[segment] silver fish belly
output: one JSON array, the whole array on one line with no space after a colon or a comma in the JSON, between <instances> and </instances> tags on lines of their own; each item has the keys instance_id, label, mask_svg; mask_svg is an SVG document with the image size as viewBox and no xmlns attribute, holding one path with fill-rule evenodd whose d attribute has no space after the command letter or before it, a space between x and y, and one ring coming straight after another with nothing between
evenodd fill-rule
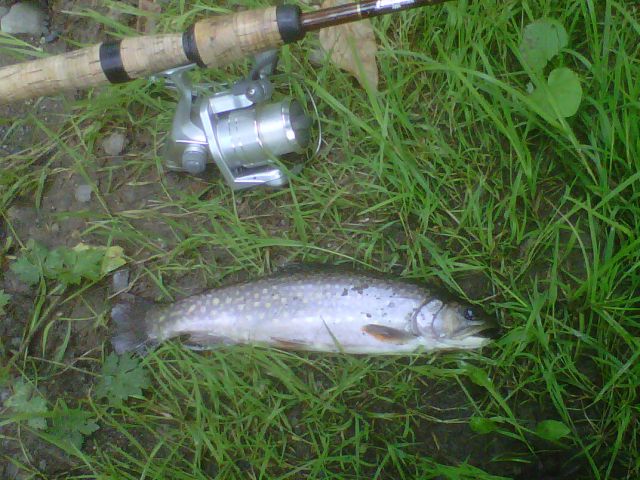
<instances>
[{"instance_id":1,"label":"silver fish belly","mask_svg":"<svg viewBox=\"0 0 640 480\"><path fill-rule=\"evenodd\" d=\"M489 341L478 332L490 327L489 323L476 314L470 306L444 301L427 288L405 282L346 272L297 272L221 288L188 298L165 307L150 307L143 309L142 331L119 334L114 339L115 350L126 351L146 343L157 343L176 337L188 337L187 344L207 348L227 344L251 344L299 350L364 354L397 354L440 349L477 348ZM125 331L132 313L126 306L115 306L111 316Z\"/></svg>"}]
</instances>

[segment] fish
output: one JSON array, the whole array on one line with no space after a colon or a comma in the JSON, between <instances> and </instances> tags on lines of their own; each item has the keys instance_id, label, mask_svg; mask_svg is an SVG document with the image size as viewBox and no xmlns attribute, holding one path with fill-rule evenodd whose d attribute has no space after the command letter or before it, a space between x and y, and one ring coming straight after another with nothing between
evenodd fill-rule
<instances>
[{"instance_id":1,"label":"fish","mask_svg":"<svg viewBox=\"0 0 640 480\"><path fill-rule=\"evenodd\" d=\"M408 354L441 350L476 349L488 344L497 325L478 308L467 303L458 301L429 287L404 280L354 271L313 269L281 273L218 288L169 304L157 303L133 296L114 305L110 314L117 328L111 342L116 353L143 351L170 339L182 339L188 348L209 349L232 345L251 345L301 351L381 355Z\"/></svg>"}]
</instances>

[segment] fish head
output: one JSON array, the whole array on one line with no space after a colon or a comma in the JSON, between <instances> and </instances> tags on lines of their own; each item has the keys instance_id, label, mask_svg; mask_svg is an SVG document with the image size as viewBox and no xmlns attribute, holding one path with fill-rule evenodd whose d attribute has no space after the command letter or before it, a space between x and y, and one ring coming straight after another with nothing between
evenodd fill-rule
<instances>
[{"instance_id":1,"label":"fish head","mask_svg":"<svg viewBox=\"0 0 640 480\"><path fill-rule=\"evenodd\" d=\"M437 299L433 299L423 305L418 311L415 318L416 328L419 334L455 348L477 348L490 342L498 327L496 322L487 317L479 308L456 302L447 302Z\"/></svg>"}]
</instances>

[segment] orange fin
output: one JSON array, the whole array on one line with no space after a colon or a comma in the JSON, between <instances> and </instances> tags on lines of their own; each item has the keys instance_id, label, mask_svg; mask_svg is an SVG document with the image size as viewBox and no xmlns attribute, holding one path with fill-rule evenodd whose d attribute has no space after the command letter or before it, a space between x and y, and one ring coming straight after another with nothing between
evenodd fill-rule
<instances>
[{"instance_id":1,"label":"orange fin","mask_svg":"<svg viewBox=\"0 0 640 480\"><path fill-rule=\"evenodd\" d=\"M381 341L390 343L403 344L408 342L416 338L416 336L408 332L377 324L367 324L362 329L363 331Z\"/></svg>"},{"instance_id":2,"label":"orange fin","mask_svg":"<svg viewBox=\"0 0 640 480\"><path fill-rule=\"evenodd\" d=\"M271 337L271 339L277 347L287 350L304 350L309 348L309 343L299 340L293 340L285 339L277 337Z\"/></svg>"},{"instance_id":3,"label":"orange fin","mask_svg":"<svg viewBox=\"0 0 640 480\"><path fill-rule=\"evenodd\" d=\"M216 335L205 332L189 332L183 334L178 338L186 348L194 350L207 350L222 346L235 344L236 342L226 337Z\"/></svg>"}]
</instances>

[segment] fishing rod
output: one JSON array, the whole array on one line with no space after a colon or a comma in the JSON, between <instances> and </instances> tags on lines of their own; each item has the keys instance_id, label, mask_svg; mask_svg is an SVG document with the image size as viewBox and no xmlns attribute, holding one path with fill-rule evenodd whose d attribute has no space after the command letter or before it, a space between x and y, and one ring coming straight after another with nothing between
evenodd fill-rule
<instances>
[{"instance_id":1,"label":"fishing rod","mask_svg":"<svg viewBox=\"0 0 640 480\"><path fill-rule=\"evenodd\" d=\"M209 17L196 22L182 34L178 33L133 37L103 43L63 54L0 68L0 104L59 93L67 90L91 87L111 83L122 83L188 64L195 64L201 67L219 68L261 52L301 40L306 33L341 24L423 6L429 6L442 3L448 0L364 0L359 2L303 13L297 5L284 5L240 12L233 14Z\"/></svg>"},{"instance_id":2,"label":"fishing rod","mask_svg":"<svg viewBox=\"0 0 640 480\"><path fill-rule=\"evenodd\" d=\"M175 89L179 94L171 130L164 143L163 159L167 169L201 175L211 163L217 166L226 182L235 191L261 186L280 187L287 185L291 171L298 171L303 164L294 161L293 168L287 168L283 160L291 160L292 155L303 154L311 142L311 121L301 101L289 97L273 103L274 87L269 79L276 69L279 46L301 40L309 32L354 21L423 6L439 4L448 0L364 0L360 2L304 13L296 5L284 5L206 18L196 22L183 33L133 37L108 42L59 55L0 68L0 104L111 83L116 84L151 75L164 77L166 86ZM218 68L253 55L255 64L248 77L239 80L221 90L219 85L208 84L192 85L188 77L189 71L196 67ZM318 148L321 140L321 132L318 136Z\"/></svg>"}]
</instances>

